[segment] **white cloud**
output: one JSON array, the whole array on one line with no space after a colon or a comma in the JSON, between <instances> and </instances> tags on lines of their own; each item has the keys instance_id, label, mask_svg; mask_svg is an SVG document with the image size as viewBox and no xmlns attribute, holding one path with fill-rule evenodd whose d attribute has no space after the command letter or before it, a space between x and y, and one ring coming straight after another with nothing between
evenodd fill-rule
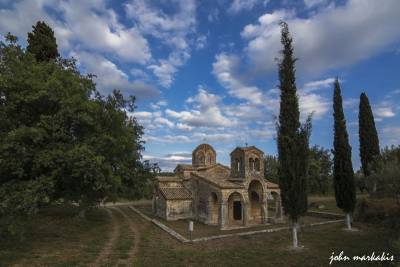
<instances>
[{"instance_id":1,"label":"white cloud","mask_svg":"<svg viewBox=\"0 0 400 267\"><path fill-rule=\"evenodd\" d=\"M343 107L348 109L352 109L356 107L358 107L359 103L359 98L346 98L344 99L343 100ZM357 111L358 113L358 110Z\"/></svg>"},{"instance_id":2,"label":"white cloud","mask_svg":"<svg viewBox=\"0 0 400 267\"><path fill-rule=\"evenodd\" d=\"M225 53L222 53L217 55L213 64L213 72L217 79L222 85L228 89L229 94L239 99L247 100L255 104L263 104L263 95L260 89L255 86L247 86L239 79L237 74L240 60L237 56L233 55L229 55Z\"/></svg>"},{"instance_id":3,"label":"white cloud","mask_svg":"<svg viewBox=\"0 0 400 267\"><path fill-rule=\"evenodd\" d=\"M84 46L99 52L105 52L113 54L123 61L144 63L150 59L151 55L147 41L135 27L128 28L118 22L116 13L111 9L107 9L103 0L89 1L80 2L76 1L64 1L56 0L42 1L44 0L36 1L23 0L21 1L16 1L8 8L4 8L0 10L0 30L3 32L11 32L19 37L23 40L26 38L26 34L32 30L31 26L35 24L38 20L43 20L50 24L54 31L59 45L63 49L70 49L72 45ZM49 10L55 11L59 17L49 12Z\"/></svg>"},{"instance_id":4,"label":"white cloud","mask_svg":"<svg viewBox=\"0 0 400 267\"><path fill-rule=\"evenodd\" d=\"M150 5L148 1L140 0L131 0L124 6L128 17L136 20L139 28L142 33L150 35L158 39L169 47L171 51L167 58L159 59L147 67L152 70L154 75L159 79L159 83L164 87L170 87L173 82L175 73L178 71L178 67L182 66L190 57L190 36L195 33L196 19L196 5L194 0L182 1L174 0L169 4L174 8L174 12L168 14L164 12L159 8Z\"/></svg>"},{"instance_id":5,"label":"white cloud","mask_svg":"<svg viewBox=\"0 0 400 267\"><path fill-rule=\"evenodd\" d=\"M148 120L152 118L153 117L153 113L151 112L141 111L137 111L139 112L134 112L133 115L135 117L139 120Z\"/></svg>"},{"instance_id":6,"label":"white cloud","mask_svg":"<svg viewBox=\"0 0 400 267\"><path fill-rule=\"evenodd\" d=\"M83 1L42 0L36 1L21 0L13 2L10 7L0 8L0 32L11 32L25 40L27 32L31 31L31 26L39 20L45 20L54 29L57 40L63 54L68 54L72 51L85 51L96 54L101 54L116 63L136 63L152 71L162 86L169 88L179 67L185 64L190 57L191 47L204 47L206 40L201 35L196 43L196 6L194 0L182 1L174 0L169 3L168 12L164 12L161 8L151 5L148 1L140 0L133 0L124 4L126 15L132 21L128 23L121 23L122 15L118 13L103 0ZM150 45L146 38L151 36L155 38L171 51L163 54L168 56L161 58L152 56ZM134 66L129 74L138 79L148 80L148 75L140 68Z\"/></svg>"},{"instance_id":7,"label":"white cloud","mask_svg":"<svg viewBox=\"0 0 400 267\"><path fill-rule=\"evenodd\" d=\"M330 108L331 102L326 99L326 98L316 94L312 93L307 94L303 94L299 93L299 106L301 114L303 121L309 114L313 113L313 118L316 119L320 119L328 112Z\"/></svg>"},{"instance_id":8,"label":"white cloud","mask_svg":"<svg viewBox=\"0 0 400 267\"><path fill-rule=\"evenodd\" d=\"M167 60L159 60L159 65L155 64L149 66L148 68L153 71L154 75L159 79L159 83L163 86L165 87L169 87L172 83L174 74L177 72L177 68Z\"/></svg>"},{"instance_id":9,"label":"white cloud","mask_svg":"<svg viewBox=\"0 0 400 267\"><path fill-rule=\"evenodd\" d=\"M72 41L78 41L87 47L97 51L113 53L122 61L145 63L151 58L150 50L147 41L136 27L127 28L122 24L118 22L116 13L111 9L106 9L105 5L103 1L86 2L70 1L60 1L58 7L59 11L62 12L66 27L73 33L71 36Z\"/></svg>"},{"instance_id":10,"label":"white cloud","mask_svg":"<svg viewBox=\"0 0 400 267\"><path fill-rule=\"evenodd\" d=\"M279 110L279 90L272 89L264 93L258 87L245 85L238 76L238 67L240 63L239 57L223 53L216 56L216 60L213 64L213 73L224 87L227 88L230 95L240 99L248 101L249 102L226 108L227 114L234 115L244 119L250 119L266 117L266 111L272 112L272 116L278 114ZM300 111L303 119L311 113L314 113L314 119L320 119L325 115L329 109L330 102L324 97L312 92L321 88L325 88L332 84L333 78L306 83L303 89L298 91Z\"/></svg>"},{"instance_id":11,"label":"white cloud","mask_svg":"<svg viewBox=\"0 0 400 267\"><path fill-rule=\"evenodd\" d=\"M327 4L330 1L328 0L304 0L304 3L307 8L311 8L313 7Z\"/></svg>"},{"instance_id":12,"label":"white cloud","mask_svg":"<svg viewBox=\"0 0 400 267\"><path fill-rule=\"evenodd\" d=\"M386 107L382 106L374 109L374 112L377 118L381 119L386 118L390 118L395 116L396 115L392 107Z\"/></svg>"},{"instance_id":13,"label":"white cloud","mask_svg":"<svg viewBox=\"0 0 400 267\"><path fill-rule=\"evenodd\" d=\"M94 78L98 88L103 93L109 94L112 90L117 89L128 95L134 95L140 99L143 98L155 97L159 94L158 90L152 86L143 82L139 80L130 81L128 75L121 70L112 62L100 55L91 54L87 52L72 52L71 54L74 58L78 59L79 63L83 65L87 73L91 73L98 76Z\"/></svg>"},{"instance_id":14,"label":"white cloud","mask_svg":"<svg viewBox=\"0 0 400 267\"><path fill-rule=\"evenodd\" d=\"M174 128L175 124L171 121L165 118L164 118L158 117L160 118L156 118L154 121L154 123L161 125L164 125L170 128Z\"/></svg>"},{"instance_id":15,"label":"white cloud","mask_svg":"<svg viewBox=\"0 0 400 267\"><path fill-rule=\"evenodd\" d=\"M207 36L205 35L201 35L197 37L196 42L196 49L198 50L202 49L206 46L207 42Z\"/></svg>"},{"instance_id":16,"label":"white cloud","mask_svg":"<svg viewBox=\"0 0 400 267\"><path fill-rule=\"evenodd\" d=\"M333 88L333 84L335 80L335 78L328 78L326 79L308 82L303 86L302 91L307 93L315 91L321 89L329 88ZM340 82L342 82L341 80Z\"/></svg>"},{"instance_id":17,"label":"white cloud","mask_svg":"<svg viewBox=\"0 0 400 267\"><path fill-rule=\"evenodd\" d=\"M189 143L193 141L193 140L190 139L190 137L183 135L163 135L159 136L149 135L145 135L144 138L145 141L148 142L168 143Z\"/></svg>"},{"instance_id":18,"label":"white cloud","mask_svg":"<svg viewBox=\"0 0 400 267\"><path fill-rule=\"evenodd\" d=\"M299 106L301 114L303 121L309 114L313 113L313 119L321 119L329 110L332 102L325 97L319 94L315 93L317 91L323 89L329 88L333 88L333 84L336 78L326 78L326 79L308 82L298 91L299 101Z\"/></svg>"},{"instance_id":19,"label":"white cloud","mask_svg":"<svg viewBox=\"0 0 400 267\"><path fill-rule=\"evenodd\" d=\"M161 167L162 171L171 171L175 168L177 164L190 164L192 160L192 156L191 153L187 152L175 152L166 155L160 156L156 156L144 154L143 157L144 160L148 160L153 163L157 163Z\"/></svg>"},{"instance_id":20,"label":"white cloud","mask_svg":"<svg viewBox=\"0 0 400 267\"><path fill-rule=\"evenodd\" d=\"M193 104L193 109L178 112L170 109L166 109L166 113L169 117L177 119L183 125L187 125L191 127L228 127L238 124L234 119L226 117L222 112L219 106L220 101L220 97L211 93L207 92L205 89L200 87L197 95L188 99L187 103Z\"/></svg>"},{"instance_id":21,"label":"white cloud","mask_svg":"<svg viewBox=\"0 0 400 267\"><path fill-rule=\"evenodd\" d=\"M177 123L176 128L183 131L191 131L195 128L193 127L192 127L186 124L182 123Z\"/></svg>"},{"instance_id":22,"label":"white cloud","mask_svg":"<svg viewBox=\"0 0 400 267\"><path fill-rule=\"evenodd\" d=\"M398 111L400 111L400 109L397 104L398 100L398 96L400 95L400 91L398 88L397 90L393 90L389 92L384 96L383 100L374 105L372 105L373 112L375 116L375 120L377 121L381 121L384 119L388 118L392 118L396 116Z\"/></svg>"},{"instance_id":23,"label":"white cloud","mask_svg":"<svg viewBox=\"0 0 400 267\"><path fill-rule=\"evenodd\" d=\"M248 11L254 8L257 4L262 3L264 3L264 7L269 1L269 0L268 1L264 0L265 1L259 0L233 0L231 4L228 9L228 12L231 13L235 14L240 12L243 11Z\"/></svg>"},{"instance_id":24,"label":"white cloud","mask_svg":"<svg viewBox=\"0 0 400 267\"><path fill-rule=\"evenodd\" d=\"M157 110L168 105L168 102L165 100L159 100L158 102L154 103L150 103L150 107L154 110Z\"/></svg>"},{"instance_id":25,"label":"white cloud","mask_svg":"<svg viewBox=\"0 0 400 267\"><path fill-rule=\"evenodd\" d=\"M292 11L280 10L265 14L259 18L258 23L246 25L241 34L243 38L248 41L245 51L248 56L255 66L256 70L263 73L272 71L277 69L275 60L281 48L280 41L280 32L279 21L283 20L287 21L294 40L295 55L299 58L297 68L300 72L304 71L314 75L327 70L355 63L378 53L400 38L400 30L398 26L398 16L400 8L400 1L394 0L389 0L382 2L371 0L349 0L343 5L323 10L308 18L296 17Z\"/></svg>"}]
</instances>

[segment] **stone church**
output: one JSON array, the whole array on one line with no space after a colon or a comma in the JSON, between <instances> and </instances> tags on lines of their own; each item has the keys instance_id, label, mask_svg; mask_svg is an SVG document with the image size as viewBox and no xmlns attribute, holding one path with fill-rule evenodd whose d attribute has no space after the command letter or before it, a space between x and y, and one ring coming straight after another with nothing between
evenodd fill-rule
<instances>
[{"instance_id":1,"label":"stone church","mask_svg":"<svg viewBox=\"0 0 400 267\"><path fill-rule=\"evenodd\" d=\"M233 150L230 155L231 161L230 168L216 162L216 151L208 144L201 144L192 152L192 164L177 164L173 176L158 176L155 181L153 197L153 212L158 216L167 220L192 219L211 225L219 225L221 229L225 229L256 224L264 224L282 219L282 211L279 185L268 181L264 177L264 167L263 152L254 146L238 147Z\"/></svg>"}]
</instances>

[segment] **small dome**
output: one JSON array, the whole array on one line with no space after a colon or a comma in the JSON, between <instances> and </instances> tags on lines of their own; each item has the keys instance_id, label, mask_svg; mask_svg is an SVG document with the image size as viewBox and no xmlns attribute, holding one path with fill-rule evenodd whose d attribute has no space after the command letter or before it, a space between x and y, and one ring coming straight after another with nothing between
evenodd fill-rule
<instances>
[{"instance_id":1,"label":"small dome","mask_svg":"<svg viewBox=\"0 0 400 267\"><path fill-rule=\"evenodd\" d=\"M215 164L216 164L216 153L212 146L208 144L201 144L195 148L192 153L192 165L197 167L202 166L209 166Z\"/></svg>"}]
</instances>

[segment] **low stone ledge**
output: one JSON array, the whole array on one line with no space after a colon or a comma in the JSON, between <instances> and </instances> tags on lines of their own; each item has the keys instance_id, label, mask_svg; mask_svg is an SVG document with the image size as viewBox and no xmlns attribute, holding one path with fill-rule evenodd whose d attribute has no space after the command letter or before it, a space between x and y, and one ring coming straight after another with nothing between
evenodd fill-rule
<instances>
[{"instance_id":1,"label":"low stone ledge","mask_svg":"<svg viewBox=\"0 0 400 267\"><path fill-rule=\"evenodd\" d=\"M326 212L312 211L307 211L306 215L314 217L324 218L327 219L343 219L345 216L343 214L333 213Z\"/></svg>"},{"instance_id":2,"label":"low stone ledge","mask_svg":"<svg viewBox=\"0 0 400 267\"><path fill-rule=\"evenodd\" d=\"M153 223L154 224L181 242L184 243L190 242L191 241L187 239L172 229L163 224L157 220L155 219L153 219L144 214L140 211L132 206L129 206L129 208L138 214L146 220Z\"/></svg>"},{"instance_id":3,"label":"low stone ledge","mask_svg":"<svg viewBox=\"0 0 400 267\"><path fill-rule=\"evenodd\" d=\"M157 220L149 217L144 214L137 209L130 205L129 208L148 221L151 222L166 232L179 241L183 243L194 243L212 240L225 238L237 236L245 236L263 233L270 233L292 229L289 226L267 229L251 231L236 233L216 235L212 236L197 238L190 240L184 237L172 229L163 224ZM316 226L329 224L343 222L344 220L342 215L338 214L326 213L321 213L324 215L329 214L327 215L332 215L340 217L340 219L326 221L313 223L309 224L301 225L301 227L312 227ZM315 213L321 214L319 211Z\"/></svg>"}]
</instances>

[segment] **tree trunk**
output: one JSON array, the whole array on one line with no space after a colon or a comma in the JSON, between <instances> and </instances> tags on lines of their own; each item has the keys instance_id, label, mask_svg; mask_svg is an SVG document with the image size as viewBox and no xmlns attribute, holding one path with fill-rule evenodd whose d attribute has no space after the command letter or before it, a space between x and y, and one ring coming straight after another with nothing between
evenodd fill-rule
<instances>
[{"instance_id":1,"label":"tree trunk","mask_svg":"<svg viewBox=\"0 0 400 267\"><path fill-rule=\"evenodd\" d=\"M298 248L298 243L297 230L299 226L298 227L298 223L296 220L294 223L293 221L292 228L293 244L293 248Z\"/></svg>"},{"instance_id":2,"label":"tree trunk","mask_svg":"<svg viewBox=\"0 0 400 267\"><path fill-rule=\"evenodd\" d=\"M351 220L350 213L346 213L346 222L347 230L351 230Z\"/></svg>"}]
</instances>

